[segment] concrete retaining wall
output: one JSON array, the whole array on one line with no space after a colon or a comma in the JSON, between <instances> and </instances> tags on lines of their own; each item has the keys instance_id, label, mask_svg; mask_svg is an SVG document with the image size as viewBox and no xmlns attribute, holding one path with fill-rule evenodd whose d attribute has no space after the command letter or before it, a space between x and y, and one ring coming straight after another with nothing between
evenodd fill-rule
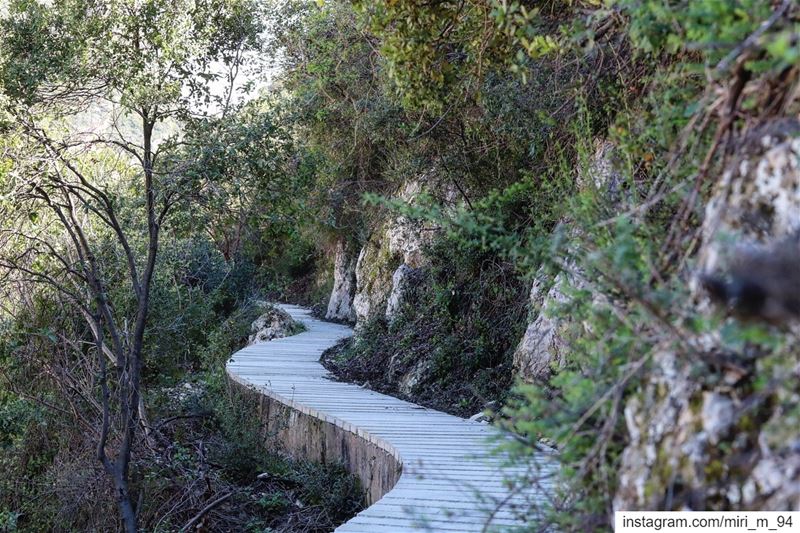
<instances>
[{"instance_id":1,"label":"concrete retaining wall","mask_svg":"<svg viewBox=\"0 0 800 533\"><path fill-rule=\"evenodd\" d=\"M391 444L359 430L350 424L305 406L298 405L291 401L266 391L260 391L239 381L236 375L228 373L228 381L232 393L241 395L243 401L257 406L257 415L261 423L261 430L268 446L277 447L292 458L322 463L338 462L359 479L365 491L365 502L367 506L371 505L392 489L399 479L402 468L398 453Z\"/></svg>"}]
</instances>

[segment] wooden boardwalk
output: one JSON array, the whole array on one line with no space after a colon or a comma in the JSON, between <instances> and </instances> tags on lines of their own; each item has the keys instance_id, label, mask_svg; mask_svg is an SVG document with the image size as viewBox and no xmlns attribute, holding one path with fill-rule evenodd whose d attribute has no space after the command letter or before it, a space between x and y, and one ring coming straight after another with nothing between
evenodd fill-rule
<instances>
[{"instance_id":1,"label":"wooden boardwalk","mask_svg":"<svg viewBox=\"0 0 800 533\"><path fill-rule=\"evenodd\" d=\"M400 533L410 531L429 531L455 533L536 529L532 522L531 509L545 504L555 466L554 461L543 453L526 466L506 467L504 458L492 452L498 439L503 437L490 426L429 409L352 384L335 381L319 362L320 354L339 340L353 334L349 327L313 319L305 309L290 305L279 305L297 320L305 324L307 331L297 335L248 347L234 354L227 366L228 375L238 383L252 387L292 408L348 430L387 451L402 465L402 474L395 486L376 502L335 530L344 533ZM525 479L518 489L508 479Z\"/></svg>"}]
</instances>

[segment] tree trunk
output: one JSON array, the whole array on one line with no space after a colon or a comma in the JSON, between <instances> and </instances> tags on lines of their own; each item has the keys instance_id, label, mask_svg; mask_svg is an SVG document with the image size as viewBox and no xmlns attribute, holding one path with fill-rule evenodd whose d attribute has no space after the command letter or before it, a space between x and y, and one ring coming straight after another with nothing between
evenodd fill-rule
<instances>
[{"instance_id":1,"label":"tree trunk","mask_svg":"<svg viewBox=\"0 0 800 533\"><path fill-rule=\"evenodd\" d=\"M115 478L115 487L117 491L117 501L120 514L123 523L124 529L126 533L137 533L138 530L136 513L129 490L129 485L127 479L127 475L120 477Z\"/></svg>"}]
</instances>

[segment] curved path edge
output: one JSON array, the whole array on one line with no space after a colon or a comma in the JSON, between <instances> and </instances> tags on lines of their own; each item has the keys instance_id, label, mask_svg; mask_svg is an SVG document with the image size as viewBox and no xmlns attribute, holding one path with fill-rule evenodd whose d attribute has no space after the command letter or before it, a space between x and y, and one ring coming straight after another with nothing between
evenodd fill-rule
<instances>
[{"instance_id":1,"label":"curved path edge","mask_svg":"<svg viewBox=\"0 0 800 533\"><path fill-rule=\"evenodd\" d=\"M353 333L351 328L314 319L308 311L298 306L278 304L306 327L306 331L293 336L249 346L233 354L226 368L231 386L257 405L264 437L281 446L292 457L318 462L339 461L362 482L368 507L335 531L346 533L399 533L407 531L461 532L523 529L536 517L527 514L547 499L554 466L544 453L525 465L508 466L504 457L492 452L498 439L505 438L494 428L423 407L352 384L335 381L319 361L322 352ZM523 482L515 486L509 479L519 479Z\"/></svg>"}]
</instances>

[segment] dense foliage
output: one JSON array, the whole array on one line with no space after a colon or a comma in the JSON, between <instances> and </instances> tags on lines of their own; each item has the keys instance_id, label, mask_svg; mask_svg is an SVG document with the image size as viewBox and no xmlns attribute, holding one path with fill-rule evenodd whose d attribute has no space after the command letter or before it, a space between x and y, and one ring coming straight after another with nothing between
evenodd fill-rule
<instances>
[{"instance_id":1,"label":"dense foliage","mask_svg":"<svg viewBox=\"0 0 800 533\"><path fill-rule=\"evenodd\" d=\"M254 2L39 2L22 0L5 4L0 15L0 162L0 243L2 350L0 396L4 435L1 455L5 475L0 490L0 511L4 530L100 530L177 529L202 520L206 527L259 530L300 520L307 529L325 530L360 504L352 480L336 470L279 462L274 450L263 452L253 417L227 418L237 412L221 377L224 361L241 343L241 323L231 332L227 319L238 316L247 328L254 317L237 311L254 295L281 289L315 252L295 237L307 173L267 97L254 99L252 84L236 85L236 73L262 50L263 11ZM184 387L198 391L188 402L164 401ZM255 476L274 467L282 471L274 480L264 484ZM342 490L324 494L316 483L340 484ZM252 505L257 494L282 504ZM211 514L200 510L223 495ZM309 481L299 490L292 475ZM296 502L311 499L312 509ZM247 471L235 465L246 460Z\"/></svg>"},{"instance_id":2,"label":"dense foliage","mask_svg":"<svg viewBox=\"0 0 800 533\"><path fill-rule=\"evenodd\" d=\"M657 352L670 349L689 362L699 390L717 385L714 364L692 339L719 338L718 353L747 355L755 373L738 387L753 411L737 424L743 438L721 444L704 472L711 486L740 475L736 461L754 447L761 420L777 410L786 413L785 433L798 416L797 386L785 381L798 352L783 329L696 311L690 286L706 200L749 136L797 117L800 10L789 0L438 1L398 0L252 3L248 0L180 1L14 0L0 15L0 305L0 470L16 473L0 480L0 530L115 529L117 519L105 510L115 496L95 460L99 419L111 412L111 435L136 434L130 470L131 499L146 529L178 530L209 500L235 492L213 517L211 530L318 529L328 528L357 508L352 481L333 469L314 469L262 453L244 407L225 394L221 368L253 317L252 296L324 306L331 289L335 250L344 250L353 262L369 247L390 275L401 261L387 252L385 230L399 217L425 224L424 261L416 265L403 305L391 321L381 312L360 323L357 337L328 358L329 366L349 379L465 416L490 406L494 420L518 435L512 451L524 463L544 444L557 447L561 470L552 508L530 529L599 530L609 528L623 451L630 440L624 417L625 404L643 394ZM515 381L514 353L531 315L563 318L558 334L565 347L542 375L525 383ZM691 500L713 510L725 505L713 490L690 491L665 467L647 485L648 496L674 509ZM273 57L270 86L259 77L237 86L238 69ZM104 356L104 334L123 337L116 364ZM536 294L554 294L557 304L544 310L530 298L532 283ZM141 388L121 379L134 368L141 368ZM141 323L138 350L127 347L134 323ZM140 409L124 403L133 389L144 398ZM422 191L411 200L402 197L411 183Z\"/></svg>"},{"instance_id":3,"label":"dense foliage","mask_svg":"<svg viewBox=\"0 0 800 533\"><path fill-rule=\"evenodd\" d=\"M387 195L409 180L421 180L433 196L415 205L371 199L373 221L360 219L372 232L379 231L387 209L443 227L426 254L429 262L399 318L388 324L380 317L368 323L357 340L332 357L331 365L346 377L463 414L505 396L511 375L511 353L524 326L525 278L558 290L562 304L546 312L571 319L560 335L569 345L547 381L520 386L501 414L510 429L530 439L516 450L523 455L537 451L540 438L559 447L564 484L551 518L563 529L592 530L609 526L622 451L629 439L621 411L629 398L641 393L654 353L669 346L697 364L692 374L708 376L701 389L717 382L699 347L685 339L722 334L720 350L753 350L765 359L765 369L790 364L793 354L781 331L700 314L690 307L689 281L705 202L741 139L758 128L797 111L797 10L788 2L624 2L598 3L453 2L356 2L354 10L333 1L310 13L291 43L314 46L314 28L324 29L339 54L359 54L361 61L337 62L321 49L288 66L292 87L315 111L306 124L311 146L325 151L353 133L353 145L368 137L369 163L360 172L375 183L358 188ZM666 473L646 488L674 505L698 496L682 490L674 474ZM613 182L594 181L597 138L612 143ZM783 385L761 390L752 400L761 406L792 395ZM746 451L734 445L714 459L714 473ZM313 133L326 126L332 109L339 113L333 142ZM338 164L338 183L349 183L353 173ZM343 70L366 64L371 68L355 76ZM344 152L338 150L327 158L335 162ZM325 26L346 18L348 25ZM390 109L395 122L383 121Z\"/></svg>"}]
</instances>

